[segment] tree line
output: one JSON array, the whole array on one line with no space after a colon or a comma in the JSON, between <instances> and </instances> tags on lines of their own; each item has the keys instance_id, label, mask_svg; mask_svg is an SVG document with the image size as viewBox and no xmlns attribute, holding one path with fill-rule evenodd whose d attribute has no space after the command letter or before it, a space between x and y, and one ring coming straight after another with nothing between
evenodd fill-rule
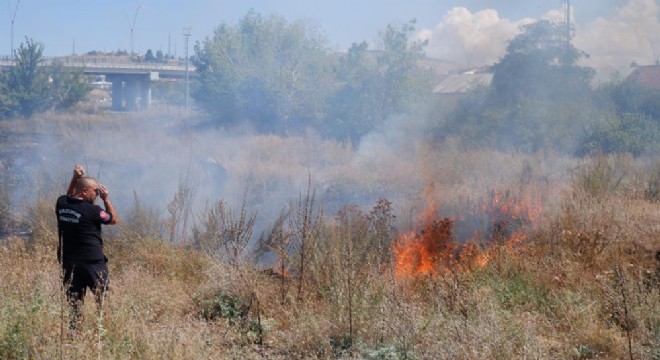
<instances>
[{"instance_id":1,"label":"tree line","mask_svg":"<svg viewBox=\"0 0 660 360\"><path fill-rule=\"evenodd\" d=\"M344 139L358 139L394 113L405 111L418 98L430 92L429 76L416 65L424 56L423 43L409 41L414 29L414 21L400 26L391 25L379 34L377 51L372 51L366 42L356 43L344 54L339 54L330 47L326 39L321 33L302 21L288 22L281 16L273 15L264 17L251 10L235 25L221 24L205 42L195 44L195 54L192 61L200 78L192 93L197 104L209 114L218 125L227 126L248 124L261 131L289 134L312 128L324 135Z\"/></svg>"},{"instance_id":2,"label":"tree line","mask_svg":"<svg viewBox=\"0 0 660 360\"><path fill-rule=\"evenodd\" d=\"M625 79L613 80L597 87L593 86L595 71L579 64L589 55L567 43L565 25L544 20L522 26L521 33L509 42L504 56L487 70L493 74L492 84L471 90L451 103L432 95L432 74L420 66L426 42L413 40L416 21L385 27L372 43L356 42L345 52L337 52L320 30L303 21L290 22L278 15L263 16L251 10L235 24L222 23L204 40L195 44L191 62L196 68L196 76L191 85L191 93L197 107L207 115L209 123L219 127L248 127L258 132L288 135L312 130L323 137L356 142L365 134L378 129L394 116L401 121L422 116L430 126L428 133L437 144L455 138L465 147L525 151L549 150L579 155L597 152L626 152L638 155L660 151L660 89L650 89ZM0 118L27 117L44 110L70 108L84 97L88 90L82 71L66 69L57 64L43 66L43 45L28 39L15 52L15 66L0 75Z\"/></svg>"},{"instance_id":3,"label":"tree line","mask_svg":"<svg viewBox=\"0 0 660 360\"><path fill-rule=\"evenodd\" d=\"M565 24L543 20L523 26L520 34L510 41L503 57L488 69L493 75L492 84L468 92L452 104L431 95L431 74L420 67L419 62L424 56L425 42L411 41L415 28L414 20L401 26L389 25L381 32L373 45L366 42L354 43L346 53L335 53L321 33L301 22L289 22L277 15L264 17L250 10L236 25L221 24L213 35L195 46L193 62L200 78L192 92L198 106L207 112L214 123L220 126L250 125L259 131L287 134L312 128L325 137L358 140L363 135L382 126L387 119L397 114L402 119L423 116L431 126L429 133L438 145L449 138L459 139L462 146L524 151L550 150L577 155L598 152L627 152L639 155L660 151L660 108L657 101L660 89L648 89L628 80L617 80L593 87L595 71L579 64L588 55L567 42Z\"/></svg>"},{"instance_id":4,"label":"tree line","mask_svg":"<svg viewBox=\"0 0 660 360\"><path fill-rule=\"evenodd\" d=\"M593 153L630 153L634 155L657 154L660 150L660 89L660 84L655 88L643 86L630 79L612 80L594 87L593 83L595 71L591 68L579 65L581 60L589 55L567 43L565 25L543 20L522 27L522 32L509 42L505 55L491 67L493 78L491 85L473 90L457 102L446 118L437 122L435 133L437 140L441 141L451 137L457 138L467 146L495 148L501 150L516 150L529 151L550 150L579 156Z\"/></svg>"},{"instance_id":5,"label":"tree line","mask_svg":"<svg viewBox=\"0 0 660 360\"><path fill-rule=\"evenodd\" d=\"M83 99L90 89L86 78L82 70L66 68L61 64L56 62L45 66L43 54L44 45L26 37L26 41L14 50L14 65L5 72L0 71L0 119L20 117L28 118L35 114L51 109L59 110L68 109Z\"/></svg>"}]
</instances>

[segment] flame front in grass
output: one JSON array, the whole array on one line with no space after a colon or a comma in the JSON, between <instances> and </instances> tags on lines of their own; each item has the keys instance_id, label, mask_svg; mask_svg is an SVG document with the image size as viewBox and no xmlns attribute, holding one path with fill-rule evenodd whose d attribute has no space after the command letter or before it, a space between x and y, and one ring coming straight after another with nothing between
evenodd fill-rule
<instances>
[{"instance_id":1,"label":"flame front in grass","mask_svg":"<svg viewBox=\"0 0 660 360\"><path fill-rule=\"evenodd\" d=\"M409 232L401 235L393 244L393 250L396 257L396 273L398 278L408 278L422 276L436 277L442 269L447 269L453 263L457 247L452 234L452 230L453 222L447 218L444 219L432 221L424 226L420 232Z\"/></svg>"},{"instance_id":2,"label":"flame front in grass","mask_svg":"<svg viewBox=\"0 0 660 360\"><path fill-rule=\"evenodd\" d=\"M527 238L526 230L531 225L537 222L541 215L541 208L536 202L531 200L530 196L512 196L509 192L504 193L497 191L491 192L489 201L483 204L480 213L488 215L490 226L490 241L499 242L503 242L509 245L515 245L524 242Z\"/></svg>"},{"instance_id":3,"label":"flame front in grass","mask_svg":"<svg viewBox=\"0 0 660 360\"><path fill-rule=\"evenodd\" d=\"M408 232L400 235L391 246L396 260L396 274L398 278L435 277L456 269L467 271L485 267L491 259L493 247L501 244L511 247L523 243L527 238L526 230L540 217L540 207L527 198L512 196L508 193L493 191L490 196L477 207L469 209L455 220L447 218L437 219L437 208L432 196L428 196L429 202L426 208L415 217L422 230ZM460 228L458 239L455 233L456 227Z\"/></svg>"}]
</instances>

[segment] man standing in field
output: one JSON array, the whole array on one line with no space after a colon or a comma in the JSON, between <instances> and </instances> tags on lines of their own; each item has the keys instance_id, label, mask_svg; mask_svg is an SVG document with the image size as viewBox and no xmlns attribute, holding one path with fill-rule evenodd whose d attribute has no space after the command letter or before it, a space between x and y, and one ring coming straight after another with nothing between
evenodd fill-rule
<instances>
[{"instance_id":1,"label":"man standing in field","mask_svg":"<svg viewBox=\"0 0 660 360\"><path fill-rule=\"evenodd\" d=\"M101 235L101 225L117 224L116 210L110 201L108 189L91 177L84 176L84 168L80 165L76 165L66 195L62 195L57 199L56 210L58 225L59 242L57 257L63 268L64 276L63 280L68 300L72 307L72 317L71 325L74 330L78 322L80 308L88 288L94 293L97 304L100 309L108 284L108 277L107 260L103 251L103 241ZM105 209L94 204L97 196L103 200Z\"/></svg>"}]
</instances>

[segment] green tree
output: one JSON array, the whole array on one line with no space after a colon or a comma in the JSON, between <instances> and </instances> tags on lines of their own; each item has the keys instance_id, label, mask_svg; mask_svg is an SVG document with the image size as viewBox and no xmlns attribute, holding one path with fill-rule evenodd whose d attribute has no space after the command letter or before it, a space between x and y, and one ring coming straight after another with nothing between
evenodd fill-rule
<instances>
[{"instance_id":1,"label":"green tree","mask_svg":"<svg viewBox=\"0 0 660 360\"><path fill-rule=\"evenodd\" d=\"M11 67L7 75L6 87L8 91L8 96L13 99L14 107L12 113L17 113L26 118L32 116L35 112L39 112L48 108L50 104L49 79L47 68L44 65L43 53L44 45L26 37L26 42L21 44L14 54L15 65Z\"/></svg>"},{"instance_id":2,"label":"green tree","mask_svg":"<svg viewBox=\"0 0 660 360\"><path fill-rule=\"evenodd\" d=\"M567 46L565 28L563 24L542 20L522 27L522 33L510 41L505 56L492 67L493 78L491 86L474 92L459 102L456 109L440 132L440 136L455 135L463 136L463 140L470 145L492 147L508 150L512 148L525 151L536 151L542 149L554 149L564 152L572 152L584 136L584 130L602 115L599 108L594 104L594 93L589 85L595 71L589 68L579 66L577 61L587 54L571 46Z\"/></svg>"},{"instance_id":3,"label":"green tree","mask_svg":"<svg viewBox=\"0 0 660 360\"><path fill-rule=\"evenodd\" d=\"M90 90L90 87L82 69L75 69L65 68L60 62L54 62L50 68L51 79L50 90L52 103L51 105L57 109L67 109L72 107L76 104L83 100Z\"/></svg>"},{"instance_id":4,"label":"green tree","mask_svg":"<svg viewBox=\"0 0 660 360\"><path fill-rule=\"evenodd\" d=\"M14 98L11 95L9 90L7 73L0 71L0 119L7 118L11 117L17 105Z\"/></svg>"},{"instance_id":5,"label":"green tree","mask_svg":"<svg viewBox=\"0 0 660 360\"><path fill-rule=\"evenodd\" d=\"M151 49L148 49L145 55L144 60L146 62L155 62L156 60L156 58L153 53Z\"/></svg>"},{"instance_id":6,"label":"green tree","mask_svg":"<svg viewBox=\"0 0 660 360\"><path fill-rule=\"evenodd\" d=\"M496 64L492 67L493 77L493 94L500 103L509 105L525 99L562 101L571 98L575 95L590 91L590 82L594 74L593 69L578 66L577 62L587 55L571 45L567 46L565 28L563 24L546 20L542 20L522 26L522 33L514 38L509 44L505 56Z\"/></svg>"},{"instance_id":7,"label":"green tree","mask_svg":"<svg viewBox=\"0 0 660 360\"><path fill-rule=\"evenodd\" d=\"M401 26L388 25L386 29L379 34L379 45L376 50L370 51L368 43L364 42L358 44L354 43L346 54L341 57L334 73L341 86L332 100L332 111L329 115L329 125L336 136L357 138L372 130L393 114L406 111L410 105L417 103L426 94L430 93L430 77L417 64L424 56L423 49L427 42L410 41L414 29L415 19Z\"/></svg>"},{"instance_id":8,"label":"green tree","mask_svg":"<svg viewBox=\"0 0 660 360\"><path fill-rule=\"evenodd\" d=\"M8 118L19 116L27 118L35 114L52 108L59 109L66 109L71 107L82 100L90 90L82 70L76 70L64 67L61 63L56 62L49 66L44 63L43 52L44 46L30 39L26 39L15 52L14 57L15 64L6 72L0 74L0 118Z\"/></svg>"},{"instance_id":9,"label":"green tree","mask_svg":"<svg viewBox=\"0 0 660 360\"><path fill-rule=\"evenodd\" d=\"M324 37L301 21L289 23L283 18L275 15L264 17L251 10L234 26L223 24L216 29L212 37L196 45L193 61L199 75L199 83L193 90L192 95L196 102L222 125L232 125L242 123L252 124L262 131L285 132L317 124L324 115L325 99L332 90L331 55Z\"/></svg>"},{"instance_id":10,"label":"green tree","mask_svg":"<svg viewBox=\"0 0 660 360\"><path fill-rule=\"evenodd\" d=\"M160 63L161 63L165 62L165 58L163 52L161 50L157 50L156 55L156 61Z\"/></svg>"},{"instance_id":11,"label":"green tree","mask_svg":"<svg viewBox=\"0 0 660 360\"><path fill-rule=\"evenodd\" d=\"M581 156L590 153L629 153L636 156L647 154L658 154L660 151L660 120L641 113L624 113L620 115L606 118L602 123L597 125L587 136L578 151Z\"/></svg>"},{"instance_id":12,"label":"green tree","mask_svg":"<svg viewBox=\"0 0 660 360\"><path fill-rule=\"evenodd\" d=\"M390 24L380 35L382 50L378 52L378 62L381 67L384 89L380 111L383 118L395 112L401 111L408 105L415 103L431 90L431 84L427 81L429 74L419 68L418 63L425 55L423 50L428 41L409 41L414 32L416 20L414 19L399 27Z\"/></svg>"},{"instance_id":13,"label":"green tree","mask_svg":"<svg viewBox=\"0 0 660 360\"><path fill-rule=\"evenodd\" d=\"M612 101L619 113L640 113L660 120L660 101L657 100L660 98L660 89L654 89L639 84L629 78L624 81L610 83L606 86L602 87L602 91L605 92L605 96L609 97Z\"/></svg>"},{"instance_id":14,"label":"green tree","mask_svg":"<svg viewBox=\"0 0 660 360\"><path fill-rule=\"evenodd\" d=\"M577 151L579 155L591 153L629 153L635 155L653 154L660 151L660 105L657 100L660 95L660 90L655 89L640 85L630 78L629 78L623 81L614 81L599 87L596 92L599 98L599 105L603 110L603 114L594 125L589 127L584 139Z\"/></svg>"}]
</instances>

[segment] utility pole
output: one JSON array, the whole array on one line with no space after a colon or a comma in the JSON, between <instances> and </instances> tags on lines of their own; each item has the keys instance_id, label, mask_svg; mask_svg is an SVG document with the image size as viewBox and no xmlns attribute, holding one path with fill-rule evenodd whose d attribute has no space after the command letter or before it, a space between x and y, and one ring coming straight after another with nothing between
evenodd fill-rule
<instances>
[{"instance_id":1,"label":"utility pole","mask_svg":"<svg viewBox=\"0 0 660 360\"><path fill-rule=\"evenodd\" d=\"M133 47L134 43L133 42L133 35L135 23L137 18L138 12L142 6L138 6L135 11L132 23L131 24L130 19L128 19L128 15L126 15L127 17L128 22L129 20L130 38L130 52L131 58L132 60L134 54Z\"/></svg>"},{"instance_id":2,"label":"utility pole","mask_svg":"<svg viewBox=\"0 0 660 360\"><path fill-rule=\"evenodd\" d=\"M565 49L566 64L564 65L568 66L569 54L570 49L571 31L571 22L570 15L571 9L570 0L566 0L566 51Z\"/></svg>"},{"instance_id":3,"label":"utility pole","mask_svg":"<svg viewBox=\"0 0 660 360\"><path fill-rule=\"evenodd\" d=\"M188 56L188 49L190 33L191 27L183 28L184 43L185 63L185 82L186 86L185 91L185 108L187 112L189 109L189 69L188 65L189 61Z\"/></svg>"},{"instance_id":4,"label":"utility pole","mask_svg":"<svg viewBox=\"0 0 660 360\"><path fill-rule=\"evenodd\" d=\"M11 4L8 0L9 13L11 25L11 30L10 34L11 38L11 51L10 56L13 57L14 55L14 25L17 12L20 2L20 0L17 1L17 2L14 10L12 14L11 8Z\"/></svg>"}]
</instances>

